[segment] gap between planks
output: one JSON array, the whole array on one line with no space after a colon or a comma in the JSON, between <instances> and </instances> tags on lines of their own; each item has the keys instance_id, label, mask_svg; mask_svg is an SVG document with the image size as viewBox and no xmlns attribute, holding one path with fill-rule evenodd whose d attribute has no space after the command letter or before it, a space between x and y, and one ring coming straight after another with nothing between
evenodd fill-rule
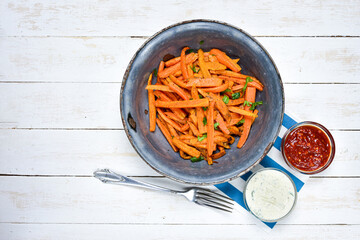
<instances>
[{"instance_id":1,"label":"gap between planks","mask_svg":"<svg viewBox=\"0 0 360 240\"><path fill-rule=\"evenodd\" d=\"M21 35L2 35L0 38L120 38L122 39L126 38L143 39L147 39L153 36L115 36L117 35L111 36L99 36L101 35L95 36L69 36L49 35L45 36ZM360 38L360 36L356 35L252 35L252 37L259 38Z\"/></svg>"},{"instance_id":2,"label":"gap between planks","mask_svg":"<svg viewBox=\"0 0 360 240\"><path fill-rule=\"evenodd\" d=\"M208 226L256 226L256 224L239 224L233 223L222 224L200 223L192 223L188 224L184 223L100 223L102 222L95 223L91 222L87 223L75 223L61 222L57 223L37 222L0 222L0 224L16 224L23 225L21 224L28 225L34 224L43 225L140 225L138 226L147 225L152 225L156 226L160 225L175 226L187 225ZM277 226L281 225L288 226L292 225L293 226L359 226L360 224L285 224L277 223Z\"/></svg>"},{"instance_id":3,"label":"gap between planks","mask_svg":"<svg viewBox=\"0 0 360 240\"><path fill-rule=\"evenodd\" d=\"M0 174L0 177L33 177L52 178L91 178L94 176L90 175L75 175L57 174L50 175L48 174L33 174L35 175L29 174ZM360 176L310 176L310 178L317 179L355 179L360 178ZM130 175L126 177L141 178L155 178L162 179L162 178L166 179L166 177L164 176L150 176L134 175Z\"/></svg>"}]
</instances>

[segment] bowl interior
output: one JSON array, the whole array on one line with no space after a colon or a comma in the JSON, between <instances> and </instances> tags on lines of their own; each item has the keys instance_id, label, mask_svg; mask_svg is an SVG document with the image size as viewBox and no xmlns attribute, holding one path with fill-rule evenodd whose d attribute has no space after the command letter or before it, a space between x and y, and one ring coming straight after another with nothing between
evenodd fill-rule
<instances>
[{"instance_id":1,"label":"bowl interior","mask_svg":"<svg viewBox=\"0 0 360 240\"><path fill-rule=\"evenodd\" d=\"M239 29L218 22L196 21L172 26L156 34L141 47L129 65L123 80L120 101L122 118L126 132L135 149L146 162L153 168L164 175L181 182L196 184L210 184L223 182L246 173L250 168L261 160L270 148L275 140L282 122L284 102L282 82L275 66L265 50L251 37ZM153 133L149 132L149 115L144 113L148 108L148 100L146 88L149 73L156 68L165 55L170 54L179 57L181 49L185 46L195 49L202 48L205 52L213 48L223 49L231 58L240 58L239 64L242 68L242 73L254 76L264 84L264 90L257 93L256 101L263 101L263 105L258 105L259 115L253 125L248 140L241 149L236 148L237 139L225 156L217 160L217 164L210 166L204 161L195 163L181 158L178 153L174 152L158 128ZM129 113L136 124L136 132L131 126L129 122Z\"/></svg>"}]
</instances>

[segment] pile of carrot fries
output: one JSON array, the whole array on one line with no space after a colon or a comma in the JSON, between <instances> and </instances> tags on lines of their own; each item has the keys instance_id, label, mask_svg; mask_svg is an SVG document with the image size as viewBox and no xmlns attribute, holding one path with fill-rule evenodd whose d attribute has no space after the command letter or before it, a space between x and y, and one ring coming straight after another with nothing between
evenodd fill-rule
<instances>
[{"instance_id":1,"label":"pile of carrot fries","mask_svg":"<svg viewBox=\"0 0 360 240\"><path fill-rule=\"evenodd\" d=\"M165 62L161 60L157 72L157 83L152 84L153 73L150 74L147 85L149 106L150 131L155 131L157 125L175 152L179 152L180 156L185 159L189 159L193 162L205 160L211 165L219 158L226 154L225 149L229 149L231 144L235 141L234 135L240 136L237 147L241 148L247 140L252 124L258 115L258 110L254 108L263 102L255 102L256 90L263 91L263 86L256 78L241 74L241 67L237 64L240 59L232 59L225 53L217 49L211 49L209 53L199 49L197 53L185 46L182 50L180 55Z\"/></svg>"}]
</instances>

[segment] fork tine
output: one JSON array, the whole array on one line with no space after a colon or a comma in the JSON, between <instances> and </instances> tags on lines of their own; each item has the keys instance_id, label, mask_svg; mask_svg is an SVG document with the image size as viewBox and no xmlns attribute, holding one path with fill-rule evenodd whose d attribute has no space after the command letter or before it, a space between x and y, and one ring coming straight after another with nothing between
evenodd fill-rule
<instances>
[{"instance_id":1,"label":"fork tine","mask_svg":"<svg viewBox=\"0 0 360 240\"><path fill-rule=\"evenodd\" d=\"M211 191L206 191L198 190L197 193L200 194L213 198L214 198L220 201L225 202L229 204L234 205L234 201L230 198L226 197L228 196L221 195Z\"/></svg>"},{"instance_id":2,"label":"fork tine","mask_svg":"<svg viewBox=\"0 0 360 240\"><path fill-rule=\"evenodd\" d=\"M219 194L213 191L203 188L200 189L199 187L197 190L203 192L205 192L216 195L217 196L224 198L228 200L232 201L234 200L229 197L225 195Z\"/></svg>"},{"instance_id":3,"label":"fork tine","mask_svg":"<svg viewBox=\"0 0 360 240\"><path fill-rule=\"evenodd\" d=\"M201 200L205 200L223 207L231 208L231 209L233 208L233 204L232 203L228 203L221 200L220 201L216 201L219 199L212 197L210 197L206 195L197 195L197 198Z\"/></svg>"},{"instance_id":4,"label":"fork tine","mask_svg":"<svg viewBox=\"0 0 360 240\"><path fill-rule=\"evenodd\" d=\"M199 198L194 202L200 205L202 205L214 208L225 211L232 213L232 208L225 205L220 204L216 202L212 201L208 199L200 198Z\"/></svg>"}]
</instances>

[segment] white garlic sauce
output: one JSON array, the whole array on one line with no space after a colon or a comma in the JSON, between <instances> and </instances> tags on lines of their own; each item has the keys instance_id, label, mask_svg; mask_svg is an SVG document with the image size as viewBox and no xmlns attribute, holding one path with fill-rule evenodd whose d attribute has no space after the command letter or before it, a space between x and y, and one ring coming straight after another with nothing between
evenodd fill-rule
<instances>
[{"instance_id":1,"label":"white garlic sauce","mask_svg":"<svg viewBox=\"0 0 360 240\"><path fill-rule=\"evenodd\" d=\"M295 202L295 189L293 184L289 178L283 173L279 171L272 169L267 169L258 172L251 178L247 184L246 189L245 196L248 207L253 214L263 220L273 221L278 219L286 215L292 208Z\"/></svg>"}]
</instances>

